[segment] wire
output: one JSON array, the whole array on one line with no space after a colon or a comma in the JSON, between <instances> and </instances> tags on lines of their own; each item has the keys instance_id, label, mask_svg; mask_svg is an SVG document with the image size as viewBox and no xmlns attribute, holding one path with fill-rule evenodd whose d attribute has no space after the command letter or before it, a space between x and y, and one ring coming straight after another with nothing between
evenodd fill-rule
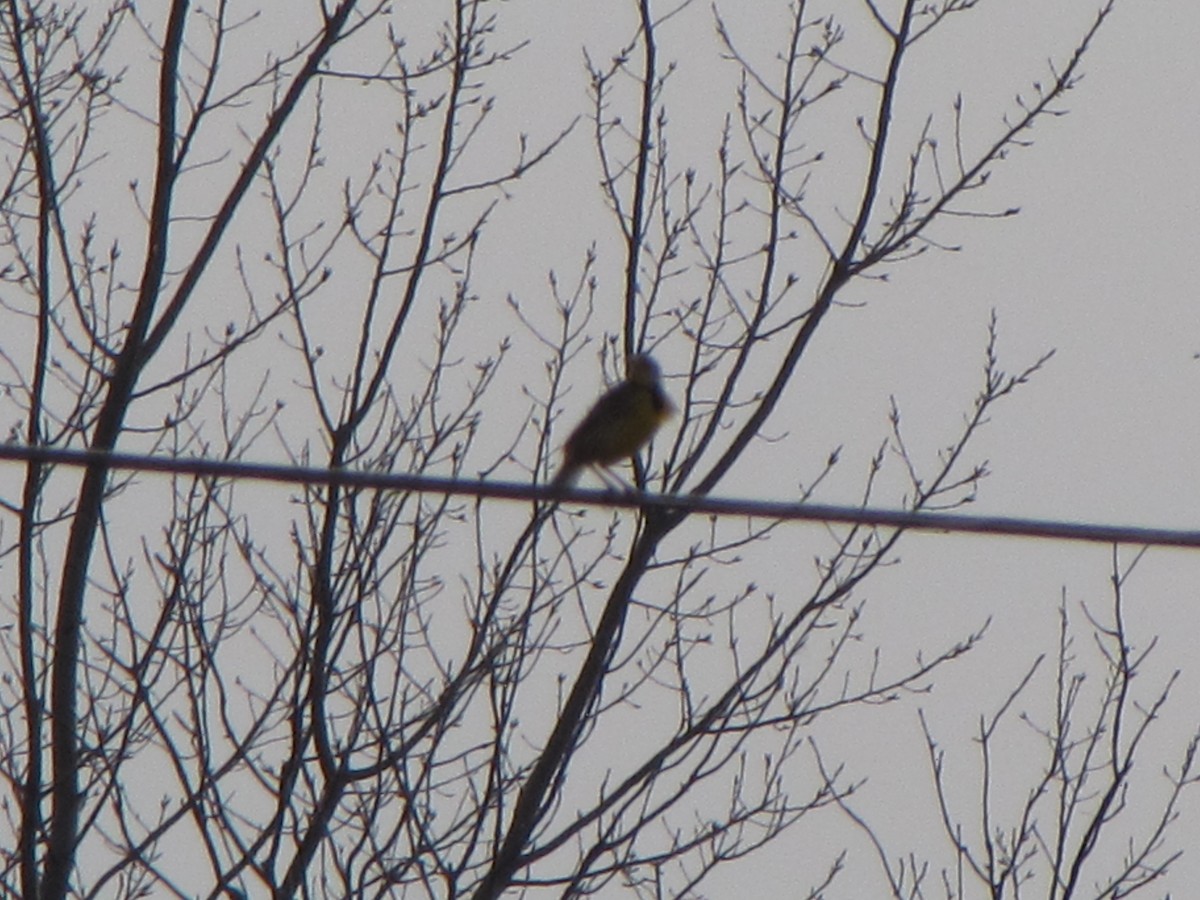
<instances>
[{"instance_id":1,"label":"wire","mask_svg":"<svg viewBox=\"0 0 1200 900\"><path fill-rule=\"evenodd\" d=\"M952 513L913 511L823 504L713 497L692 494L668 495L552 487L527 483L458 479L406 473L374 472L196 458L181 458L30 446L0 443L0 461L20 461L77 467L100 466L117 470L381 490L395 490L523 501L562 501L610 508L659 509L717 516L742 516L783 521L805 521L953 533L967 533L1115 544L1200 548L1200 530L1099 524L1004 516L975 516Z\"/></svg>"}]
</instances>

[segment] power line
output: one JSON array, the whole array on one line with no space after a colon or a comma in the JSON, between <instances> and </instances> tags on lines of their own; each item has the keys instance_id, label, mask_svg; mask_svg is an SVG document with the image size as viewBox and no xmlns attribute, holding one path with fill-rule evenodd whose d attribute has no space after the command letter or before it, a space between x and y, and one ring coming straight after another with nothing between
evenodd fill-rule
<instances>
[{"instance_id":1,"label":"power line","mask_svg":"<svg viewBox=\"0 0 1200 900\"><path fill-rule=\"evenodd\" d=\"M1200 549L1200 529L1177 529L1074 522L1007 516L982 516L810 503L702 496L631 493L583 489L561 489L527 483L458 479L407 473L375 472L197 458L183 458L30 446L0 443L0 460L83 467L100 464L116 470L264 481L287 484L330 485L360 489L391 490L524 501L563 501L610 508L663 509L719 516L740 516L786 521L805 521L914 530L996 535L1115 544L1119 543Z\"/></svg>"}]
</instances>

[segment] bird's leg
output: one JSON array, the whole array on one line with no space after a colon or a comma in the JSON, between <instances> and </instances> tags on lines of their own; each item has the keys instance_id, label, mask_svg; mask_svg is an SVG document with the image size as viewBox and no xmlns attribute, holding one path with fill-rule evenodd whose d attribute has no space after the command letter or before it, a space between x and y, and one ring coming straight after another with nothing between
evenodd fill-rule
<instances>
[{"instance_id":1,"label":"bird's leg","mask_svg":"<svg viewBox=\"0 0 1200 900\"><path fill-rule=\"evenodd\" d=\"M634 485L626 481L609 466L595 465L594 469L609 491L624 494L634 494L639 493L639 489Z\"/></svg>"}]
</instances>

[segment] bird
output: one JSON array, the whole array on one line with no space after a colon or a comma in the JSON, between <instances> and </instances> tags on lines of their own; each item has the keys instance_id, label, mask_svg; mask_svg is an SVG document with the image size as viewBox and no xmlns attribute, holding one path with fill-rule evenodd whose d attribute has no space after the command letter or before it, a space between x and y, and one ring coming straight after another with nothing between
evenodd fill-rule
<instances>
[{"instance_id":1,"label":"bird","mask_svg":"<svg viewBox=\"0 0 1200 900\"><path fill-rule=\"evenodd\" d=\"M659 365L648 355L639 353L628 360L626 378L602 395L568 437L563 449L563 462L551 483L552 487L561 488L571 485L584 468L591 466L602 468L635 456L674 411L674 406L662 388Z\"/></svg>"}]
</instances>

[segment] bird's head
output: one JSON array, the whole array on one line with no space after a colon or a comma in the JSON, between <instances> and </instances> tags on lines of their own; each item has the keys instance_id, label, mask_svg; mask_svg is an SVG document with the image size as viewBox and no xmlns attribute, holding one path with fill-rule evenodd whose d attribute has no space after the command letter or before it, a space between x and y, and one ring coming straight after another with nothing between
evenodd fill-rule
<instances>
[{"instance_id":1,"label":"bird's head","mask_svg":"<svg viewBox=\"0 0 1200 900\"><path fill-rule=\"evenodd\" d=\"M660 381L661 373L658 364L647 354L638 354L629 359L627 367L627 380L634 384L646 386L654 386Z\"/></svg>"}]
</instances>

